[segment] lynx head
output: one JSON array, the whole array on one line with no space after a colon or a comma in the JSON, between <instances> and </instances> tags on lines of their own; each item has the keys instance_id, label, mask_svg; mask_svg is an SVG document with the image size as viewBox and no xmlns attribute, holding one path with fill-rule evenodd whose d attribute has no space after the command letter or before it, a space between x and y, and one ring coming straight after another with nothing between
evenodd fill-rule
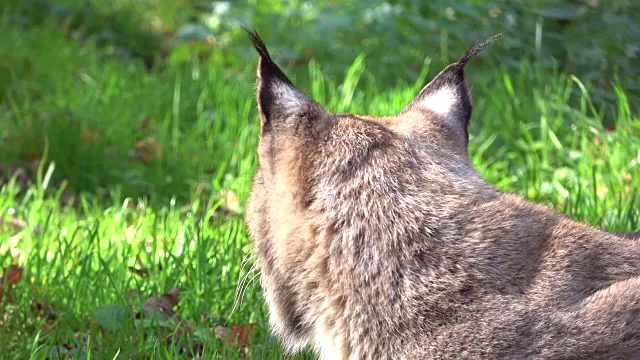
<instances>
[{"instance_id":1,"label":"lynx head","mask_svg":"<svg viewBox=\"0 0 640 360\"><path fill-rule=\"evenodd\" d=\"M472 196L492 193L471 164L467 154L468 134L467 130L472 111L471 95L463 70L467 62L494 39L487 40L469 49L460 60L444 68L398 115L375 118L362 115L332 114L297 89L273 60L257 33L248 33L260 57L257 73L257 101L260 119L259 164L247 210L247 222L255 247L272 328L287 349L294 351L310 345L321 351L344 351L344 344L333 344L333 349L320 349L328 343L317 337L328 332L341 332L349 321L380 321L374 332L400 331L394 325L385 323L391 305L409 295L411 289L403 288L403 272L418 254L428 253L424 239L438 233L446 223L447 216ZM367 309L358 308L358 302L373 304ZM347 318L349 314L359 316L362 320Z\"/></svg>"}]
</instances>

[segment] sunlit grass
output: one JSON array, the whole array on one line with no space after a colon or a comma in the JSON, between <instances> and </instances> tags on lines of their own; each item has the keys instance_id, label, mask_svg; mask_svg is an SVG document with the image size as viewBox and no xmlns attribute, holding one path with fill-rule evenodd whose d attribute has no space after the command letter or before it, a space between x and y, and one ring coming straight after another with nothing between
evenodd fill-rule
<instances>
[{"instance_id":1,"label":"sunlit grass","mask_svg":"<svg viewBox=\"0 0 640 360\"><path fill-rule=\"evenodd\" d=\"M249 271L253 264L251 247L243 221L242 207L249 193L251 177L256 166L257 118L254 99L255 62L240 65L235 71L212 62L193 61L148 71L142 64L117 57L91 43L67 37L53 22L38 28L27 28L3 20L0 24L0 77L5 80L0 97L0 164L32 165L31 184L22 192L17 183L3 183L0 189L0 265L18 264L25 269L20 279L0 302L0 357L43 359L61 353L63 358L192 358L199 352L203 358L238 357L242 352L215 337L215 328L256 323L249 350L252 358L280 358L277 343L268 333L265 309L255 273ZM640 122L631 113L623 89L617 89L618 109L615 129L604 129L600 115L579 80L568 74L542 72L533 64L523 62L520 72L508 72L499 68L468 67L476 107L471 127L470 155L473 161L490 183L505 191L517 192L581 221L614 230L638 230L639 144ZM309 64L310 85L301 89L334 111L349 111L378 115L397 113L416 94L425 78L430 78L440 69L424 69L420 82L389 88L375 81L375 74L366 67L366 58L359 57L344 73L344 78L330 79L323 75L321 63ZM136 316L149 297L161 295L173 288L181 289L177 312L181 323L142 322ZM151 137L160 149L143 162L135 156L136 144ZM113 306L118 310L117 329L104 328L96 312ZM72 189L73 202L64 194L65 185ZM473 81L481 71L484 81ZM9 218L20 222L19 226L10 225ZM491 57L491 48L481 56Z\"/></svg>"}]
</instances>

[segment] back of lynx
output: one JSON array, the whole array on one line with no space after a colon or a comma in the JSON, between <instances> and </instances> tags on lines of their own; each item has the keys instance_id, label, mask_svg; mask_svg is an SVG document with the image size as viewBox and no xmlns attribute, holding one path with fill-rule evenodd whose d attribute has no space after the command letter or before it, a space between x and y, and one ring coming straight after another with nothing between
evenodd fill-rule
<instances>
[{"instance_id":1,"label":"back of lynx","mask_svg":"<svg viewBox=\"0 0 640 360\"><path fill-rule=\"evenodd\" d=\"M467 151L468 125L472 112L472 100L463 69L467 62L493 39L470 48L459 61L442 70L398 115L375 118L363 115L331 114L296 88L276 64L256 32L249 33L259 56L257 95L260 118L259 165L247 211L247 222L254 243L272 329L287 352L294 353L310 346L321 359L500 359L567 359L640 358L640 242L609 234L573 221L515 195L500 192L484 181L470 162Z\"/></svg>"}]
</instances>

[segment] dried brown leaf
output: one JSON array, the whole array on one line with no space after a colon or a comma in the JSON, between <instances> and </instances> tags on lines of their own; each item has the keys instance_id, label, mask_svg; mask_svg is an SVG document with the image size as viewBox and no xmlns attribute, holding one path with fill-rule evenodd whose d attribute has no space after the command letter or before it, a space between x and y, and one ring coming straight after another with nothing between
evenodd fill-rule
<instances>
[{"instance_id":1,"label":"dried brown leaf","mask_svg":"<svg viewBox=\"0 0 640 360\"><path fill-rule=\"evenodd\" d=\"M146 266L144 264L139 256L136 257L136 262L138 265L138 267L133 266L129 266L128 268L130 272L134 273L139 276L144 277L148 276L150 273L150 269ZM158 266L160 271L162 271L162 267Z\"/></svg>"},{"instance_id":2,"label":"dried brown leaf","mask_svg":"<svg viewBox=\"0 0 640 360\"><path fill-rule=\"evenodd\" d=\"M253 337L255 329L255 323L247 324L232 327L229 333L228 341L230 345L237 347L249 344L250 338Z\"/></svg>"},{"instance_id":3,"label":"dried brown leaf","mask_svg":"<svg viewBox=\"0 0 640 360\"><path fill-rule=\"evenodd\" d=\"M149 163L157 158L161 155L161 144L151 137L148 137L144 139L137 142L132 149L129 150L129 154L136 159L141 162L145 164Z\"/></svg>"},{"instance_id":4,"label":"dried brown leaf","mask_svg":"<svg viewBox=\"0 0 640 360\"><path fill-rule=\"evenodd\" d=\"M173 308L178 304L179 300L180 290L176 288L170 290L166 293L160 296L152 296L148 299L144 305L145 310L157 310L163 313L169 317L174 317L176 313Z\"/></svg>"},{"instance_id":5,"label":"dried brown leaf","mask_svg":"<svg viewBox=\"0 0 640 360\"><path fill-rule=\"evenodd\" d=\"M245 345L249 344L251 338L253 337L255 329L255 323L250 323L237 326L233 326L229 328L221 326L216 326L214 330L216 337L221 340L226 341L232 347L239 348Z\"/></svg>"},{"instance_id":6,"label":"dried brown leaf","mask_svg":"<svg viewBox=\"0 0 640 360\"><path fill-rule=\"evenodd\" d=\"M12 286L17 283L20 279L24 269L17 265L11 265L8 267L3 268L2 272L2 276L0 276L0 297L2 297L4 293L4 287L6 282L7 290Z\"/></svg>"},{"instance_id":7,"label":"dried brown leaf","mask_svg":"<svg viewBox=\"0 0 640 360\"><path fill-rule=\"evenodd\" d=\"M131 272L139 276L143 277L147 277L149 274L149 269L146 268L142 266L138 268L131 266L129 266L128 269Z\"/></svg>"},{"instance_id":8,"label":"dried brown leaf","mask_svg":"<svg viewBox=\"0 0 640 360\"><path fill-rule=\"evenodd\" d=\"M216 326L214 329L214 331L216 338L221 340L225 341L229 338L228 337L230 330L229 328L221 326Z\"/></svg>"}]
</instances>

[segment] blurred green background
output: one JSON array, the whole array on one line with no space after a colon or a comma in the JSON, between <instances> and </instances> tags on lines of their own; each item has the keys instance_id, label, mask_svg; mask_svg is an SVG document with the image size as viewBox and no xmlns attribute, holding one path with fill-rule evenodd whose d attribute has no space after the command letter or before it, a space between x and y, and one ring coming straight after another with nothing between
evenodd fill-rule
<instances>
[{"instance_id":1,"label":"blurred green background","mask_svg":"<svg viewBox=\"0 0 640 360\"><path fill-rule=\"evenodd\" d=\"M311 88L309 64L337 84L358 55L365 55L366 68L359 77L356 94L364 90L384 94L392 88L416 83L427 58L431 75L459 57L469 44L500 32L505 37L477 60L469 73L475 87L480 88L476 98L491 94L493 84L501 82L501 74L526 77L516 97L530 99L534 89L564 73L574 75L584 83L605 127L615 127L616 85L623 89L634 112L640 95L640 5L633 1L469 1L332 1L328 2L274 1L205 2L188 0L168 1L86 1L4 0L0 5L3 21L0 69L1 163L9 166L19 161L26 164L42 158L46 138L49 143L47 158L56 162L55 179L67 179L72 190L98 192L120 187L125 195L137 196L178 196L184 199L199 182L207 183L222 159L228 160L238 139L220 138L220 130L233 122L229 117L255 117L253 106L246 103L251 93L256 56L240 26L257 28L280 63L305 92ZM153 145L138 145L159 155L144 165L130 158L132 148L151 133L156 126ZM571 94L568 105L577 105L579 95ZM537 118L535 109L524 116ZM233 161L225 161L226 166L237 166ZM333 96L330 89L321 97Z\"/></svg>"}]
</instances>

